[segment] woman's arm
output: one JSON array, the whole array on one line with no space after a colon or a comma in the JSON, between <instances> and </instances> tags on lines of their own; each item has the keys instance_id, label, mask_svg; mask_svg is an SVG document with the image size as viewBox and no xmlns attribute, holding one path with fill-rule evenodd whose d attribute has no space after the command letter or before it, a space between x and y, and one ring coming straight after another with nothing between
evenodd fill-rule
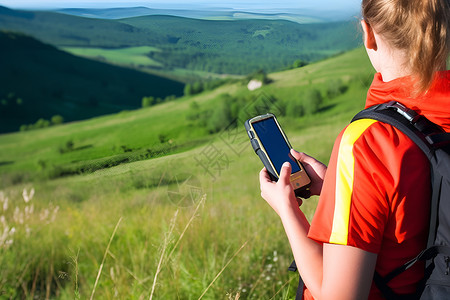
<instances>
[{"instance_id":1,"label":"woman's arm","mask_svg":"<svg viewBox=\"0 0 450 300\"><path fill-rule=\"evenodd\" d=\"M265 168L260 172L261 195L276 212L280 217L288 238L300 273L306 285L315 299L362 299L367 298L370 288L377 255L353 247L340 245L320 244L308 238L309 223L297 204L297 200L290 184L290 176L291 168L289 164L285 164L281 171L280 178L277 183L272 182ZM310 161L305 161L304 157L300 159L305 165L313 181L311 188L314 194L322 183L326 167L322 164L309 156L305 156ZM291 152L298 160L303 154ZM312 172L308 168L312 168L316 171Z\"/></svg>"}]
</instances>

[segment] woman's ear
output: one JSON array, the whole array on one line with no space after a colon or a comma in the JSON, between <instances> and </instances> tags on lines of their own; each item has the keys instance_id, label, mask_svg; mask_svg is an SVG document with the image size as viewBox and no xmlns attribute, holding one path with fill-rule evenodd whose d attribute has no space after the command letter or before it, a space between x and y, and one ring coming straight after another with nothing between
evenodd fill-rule
<instances>
[{"instance_id":1,"label":"woman's ear","mask_svg":"<svg viewBox=\"0 0 450 300\"><path fill-rule=\"evenodd\" d=\"M361 25L364 32L364 44L366 48L372 50L376 51L377 49L377 44L375 36L372 28L369 23L368 24L365 20L361 20Z\"/></svg>"}]
</instances>

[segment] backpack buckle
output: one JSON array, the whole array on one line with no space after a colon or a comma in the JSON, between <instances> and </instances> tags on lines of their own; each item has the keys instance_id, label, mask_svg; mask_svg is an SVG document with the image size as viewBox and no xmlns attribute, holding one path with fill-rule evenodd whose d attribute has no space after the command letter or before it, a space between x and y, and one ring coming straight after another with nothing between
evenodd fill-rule
<instances>
[{"instance_id":1,"label":"backpack buckle","mask_svg":"<svg viewBox=\"0 0 450 300\"><path fill-rule=\"evenodd\" d=\"M418 113L413 110L408 108L402 104L396 101L391 101L387 103L386 102L386 107L395 109L395 110L413 124L415 124L420 117Z\"/></svg>"}]
</instances>

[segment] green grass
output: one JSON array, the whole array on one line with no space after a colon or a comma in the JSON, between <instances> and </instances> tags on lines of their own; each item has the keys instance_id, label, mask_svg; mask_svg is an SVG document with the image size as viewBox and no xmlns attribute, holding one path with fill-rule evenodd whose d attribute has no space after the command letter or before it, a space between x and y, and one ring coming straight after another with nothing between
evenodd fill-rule
<instances>
[{"instance_id":1,"label":"green grass","mask_svg":"<svg viewBox=\"0 0 450 300\"><path fill-rule=\"evenodd\" d=\"M333 98L325 98L320 111L314 115L302 117L281 117L280 122L294 147L327 162L335 137L363 105L367 87L367 77L373 72L363 50L359 49L303 68L268 75L274 81L260 90L249 92L242 83L230 84L209 92L153 107L30 132L0 135L0 167L2 198L8 197L9 207L4 211L0 201L0 211L9 227L17 228L8 247L0 245L0 290L5 298L20 298L85 299L90 297L95 287L95 298L146 299L197 299L236 299L293 299L298 276L287 271L292 255L280 222L276 215L260 197L258 175L262 165L250 146L242 124L234 131L209 135L205 129L195 125L190 126L185 117L193 100L203 108L216 106L221 94L228 93L235 96L274 94L283 101L300 101L305 89L315 88L325 94L330 80L341 79L348 87L345 93ZM171 149L166 156L134 161L84 174L46 179L46 170L53 165L64 167L125 155L134 157L148 148L167 145L168 141L161 143L158 136L163 133L181 148ZM313 215L317 198L306 200L303 209L309 218ZM23 223L14 217L15 211L24 213L32 204L35 209ZM36 189L35 197L27 204L22 200L22 190ZM58 148L65 145L68 139L74 142L74 151L59 153ZM40 218L45 209L53 212L55 206L59 207L53 218ZM128 146L130 153L121 151L120 145ZM47 161L46 168L40 167L38 160ZM121 218L117 231L112 233ZM5 225L0 223L0 233ZM100 277L95 285L101 267Z\"/></svg>"},{"instance_id":2,"label":"green grass","mask_svg":"<svg viewBox=\"0 0 450 300\"><path fill-rule=\"evenodd\" d=\"M146 55L153 51L161 51L157 48L148 46L141 46L139 47L130 47L114 49L95 48L65 47L64 46L63 50L75 55L102 60L115 64L126 65L130 66L143 67L158 67L162 66L162 64L151 59Z\"/></svg>"}]
</instances>

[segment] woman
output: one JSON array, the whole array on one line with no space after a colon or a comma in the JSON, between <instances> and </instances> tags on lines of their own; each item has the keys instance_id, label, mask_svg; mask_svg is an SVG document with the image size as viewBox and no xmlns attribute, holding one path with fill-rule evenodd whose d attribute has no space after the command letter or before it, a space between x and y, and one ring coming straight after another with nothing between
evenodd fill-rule
<instances>
[{"instance_id":1,"label":"woman","mask_svg":"<svg viewBox=\"0 0 450 300\"><path fill-rule=\"evenodd\" d=\"M289 182L290 164L284 163L278 183L272 182L265 168L260 172L261 195L279 215L289 240L298 268L306 287L304 299L383 299L381 293L372 283L373 275L375 270L382 276L414 257L425 247L429 215L430 177L428 160L417 146L402 133L390 125L371 120L361 120L352 123L341 132L335 143L328 168L313 158L292 150L292 155L302 162L312 178L311 194L321 196L311 226L299 207ZM448 0L362 0L364 44L371 62L377 72L368 93L366 107L392 100L396 100L422 114L445 130L450 132L450 72L446 70L450 41L450 13ZM390 281L389 285L397 294L410 294L414 292L419 281L423 276L423 265L417 265Z\"/></svg>"}]
</instances>

